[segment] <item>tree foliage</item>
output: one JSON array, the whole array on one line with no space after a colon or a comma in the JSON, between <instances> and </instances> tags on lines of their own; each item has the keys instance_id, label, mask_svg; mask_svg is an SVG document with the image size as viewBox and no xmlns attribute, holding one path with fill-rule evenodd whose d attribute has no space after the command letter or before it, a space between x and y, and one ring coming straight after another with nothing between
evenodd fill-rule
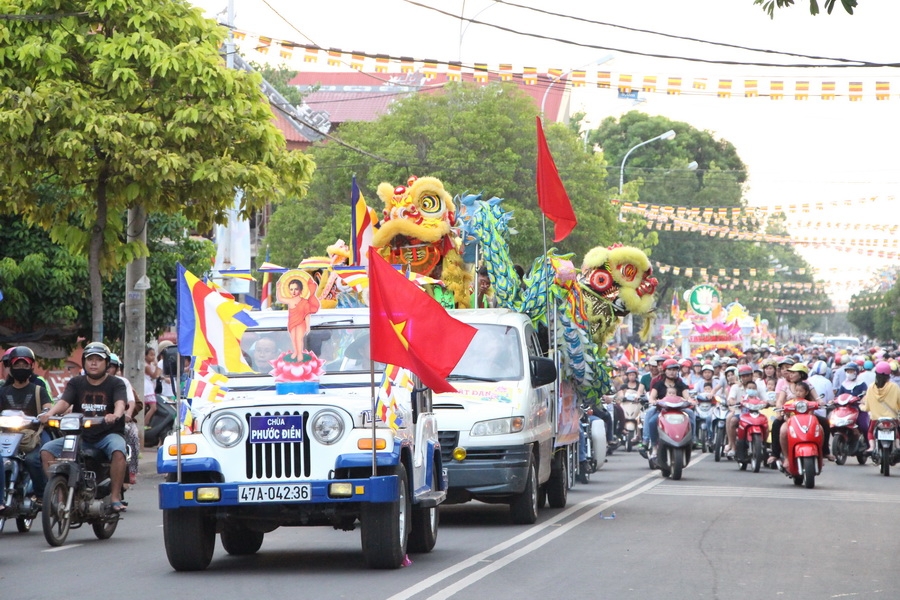
<instances>
[{"instance_id":1,"label":"tree foliage","mask_svg":"<svg viewBox=\"0 0 900 600\"><path fill-rule=\"evenodd\" d=\"M148 250L136 244L125 244L121 216L129 208L143 204L148 214L181 212L203 229L225 218L224 210L233 204L235 187L244 189L242 211L246 214L285 194L302 197L314 166L306 155L287 151L284 138L272 122L271 109L260 90L260 76L227 69L217 51L226 33L185 0L0 0L0 13L23 16L0 21L0 144L6 151L0 165L0 211L16 214L50 232L51 239L88 258L93 337L99 335L103 314L102 279Z\"/></svg>"},{"instance_id":2,"label":"tree foliage","mask_svg":"<svg viewBox=\"0 0 900 600\"><path fill-rule=\"evenodd\" d=\"M754 0L754 5L761 5L763 10L769 14L770 18L774 18L774 12L776 8L781 9L793 6L796 0ZM857 0L840 0L842 6L847 13L852 14L858 4ZM820 8L818 0L809 0L810 13L813 15L819 14ZM828 14L831 14L836 4L836 0L824 0L823 4Z\"/></svg>"},{"instance_id":3,"label":"tree foliage","mask_svg":"<svg viewBox=\"0 0 900 600\"><path fill-rule=\"evenodd\" d=\"M61 245L53 242L45 230L26 224L20 217L8 217L0 231L0 247L4 248L4 256L0 261L0 289L3 293L3 300L0 304L0 346L7 347L14 344L41 343L59 348L65 356L73 349L79 337L85 338L91 334L90 297L85 257L74 254ZM182 216L154 215L149 220L147 272L152 287L147 292L146 329L150 337L171 326L175 310L175 261L180 262L193 272L202 273L207 270L216 251L208 239L184 235L193 225ZM119 321L119 303L125 299L125 268L119 268L104 283L104 330L106 339L115 347L122 336L122 325Z\"/></svg>"},{"instance_id":4,"label":"tree foliage","mask_svg":"<svg viewBox=\"0 0 900 600\"><path fill-rule=\"evenodd\" d=\"M384 207L373 191L381 181L404 185L410 175L439 177L452 195L483 192L487 197L503 197L505 208L514 212L513 227L519 232L511 238L512 259L525 265L543 253L541 214L537 205L535 189L536 145L535 116L537 112L532 100L513 85L499 84L480 86L462 83L446 85L440 92L413 95L394 104L389 113L372 122L345 123L336 134L344 143L325 142L312 149L317 168L307 199L281 202L272 218L267 240L273 262L290 265L310 255L319 255L338 238L350 239L350 182L354 173L368 204L379 212ZM592 247L617 241L632 243L634 238L622 238L623 233L634 232L638 243L651 245L656 237L629 227L620 228L604 182L605 164L601 155L585 151L584 141L566 125L545 125L546 137L580 224L559 246L561 250L582 254ZM547 222L548 234L552 236L553 222Z\"/></svg>"},{"instance_id":5,"label":"tree foliage","mask_svg":"<svg viewBox=\"0 0 900 600\"><path fill-rule=\"evenodd\" d=\"M608 162L616 166L607 175L607 184L617 193L623 158L630 149L671 129L677 133L672 140L658 140L640 147L630 155L624 169L623 200L675 207L745 208L744 185L747 178L746 168L730 141L716 139L708 132L698 130L686 123L632 111L618 119L608 118L589 134L589 140L602 148ZM725 237L700 235L695 231L657 231L659 242L651 257L661 264L679 268L679 276L672 271L656 274L660 281L658 292L661 304L677 293L705 280L712 280L724 268L727 274L721 281L739 282L739 289L727 294L754 312L760 312L772 323L782 322L795 327L810 328L819 319L811 314L801 316L798 302L816 303L814 308L831 308L825 295L809 293L787 296L769 286L784 283L813 283L811 269L791 246L746 241ZM761 224L750 216L735 223L724 223L742 232L758 232ZM769 218L768 233L786 235L782 216ZM743 281L763 283L762 289L744 286ZM645 219L629 215L628 219L642 225ZM691 172L687 167L692 160L698 163L697 169ZM736 268L741 274L740 278L733 275ZM693 271L690 277L684 271L689 268Z\"/></svg>"},{"instance_id":6,"label":"tree foliage","mask_svg":"<svg viewBox=\"0 0 900 600\"><path fill-rule=\"evenodd\" d=\"M895 341L900 340L900 281L896 280L893 285L888 291L868 291L854 295L851 300L847 317L851 324L858 328L862 334L885 342L889 340Z\"/></svg>"}]
</instances>

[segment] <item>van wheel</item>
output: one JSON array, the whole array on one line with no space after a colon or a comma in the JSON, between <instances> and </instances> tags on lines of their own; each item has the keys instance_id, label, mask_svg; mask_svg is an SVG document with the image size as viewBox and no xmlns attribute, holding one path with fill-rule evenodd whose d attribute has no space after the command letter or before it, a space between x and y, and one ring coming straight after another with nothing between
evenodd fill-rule
<instances>
[{"instance_id":1,"label":"van wheel","mask_svg":"<svg viewBox=\"0 0 900 600\"><path fill-rule=\"evenodd\" d=\"M557 453L555 460L558 463L556 472L552 474L546 485L546 492L548 503L551 508L564 508L567 502L568 480L568 462L566 459L566 451Z\"/></svg>"},{"instance_id":2,"label":"van wheel","mask_svg":"<svg viewBox=\"0 0 900 600\"><path fill-rule=\"evenodd\" d=\"M514 524L532 524L536 522L538 510L538 488L536 472L533 456L529 463L527 478L525 488L522 493L514 497L510 504L510 515L511 519Z\"/></svg>"},{"instance_id":3,"label":"van wheel","mask_svg":"<svg viewBox=\"0 0 900 600\"><path fill-rule=\"evenodd\" d=\"M438 533L439 521L439 507L422 508L421 506L413 506L411 513L412 525L409 537L408 546L410 552L417 553L426 553L431 551L435 546ZM437 491L437 464L432 471L432 491Z\"/></svg>"}]
</instances>

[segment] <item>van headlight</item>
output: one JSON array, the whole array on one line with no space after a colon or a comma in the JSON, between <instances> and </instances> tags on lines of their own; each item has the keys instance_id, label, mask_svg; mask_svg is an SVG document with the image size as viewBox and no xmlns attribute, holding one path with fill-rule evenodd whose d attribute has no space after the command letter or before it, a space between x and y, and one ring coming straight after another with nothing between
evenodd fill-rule
<instances>
[{"instance_id":1,"label":"van headlight","mask_svg":"<svg viewBox=\"0 0 900 600\"><path fill-rule=\"evenodd\" d=\"M522 431L524 427L524 417L520 416L503 418L477 422L472 428L470 432L470 436L485 436L515 433Z\"/></svg>"},{"instance_id":2,"label":"van headlight","mask_svg":"<svg viewBox=\"0 0 900 600\"><path fill-rule=\"evenodd\" d=\"M226 448L232 447L238 443L243 438L243 423L234 415L227 413L214 418L211 428L213 440L220 445Z\"/></svg>"},{"instance_id":3,"label":"van headlight","mask_svg":"<svg viewBox=\"0 0 900 600\"><path fill-rule=\"evenodd\" d=\"M313 435L318 442L322 444L329 445L333 444L339 440L343 434L344 430L344 423L339 414L330 410L323 410L316 414L312 423L312 431Z\"/></svg>"}]
</instances>

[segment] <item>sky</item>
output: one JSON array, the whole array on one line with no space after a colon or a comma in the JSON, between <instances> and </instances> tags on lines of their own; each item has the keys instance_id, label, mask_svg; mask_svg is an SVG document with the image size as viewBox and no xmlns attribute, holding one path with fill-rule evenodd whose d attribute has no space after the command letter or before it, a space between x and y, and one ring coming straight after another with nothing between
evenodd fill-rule
<instances>
[{"instance_id":1,"label":"sky","mask_svg":"<svg viewBox=\"0 0 900 600\"><path fill-rule=\"evenodd\" d=\"M774 53L753 52L641 32L632 29L781 52L875 63L900 63L900 45L895 42L900 3L881 0L860 0L854 15L846 15L838 2L833 14L810 15L805 0L771 18L749 0L509 0L334 0L310 2L291 0L234 0L235 27L260 35L341 50L477 63L525 65L539 68L592 69L598 58L615 57L602 67L615 73L632 73L637 83L644 74L658 75L660 89L668 76L682 76L686 92L695 78L735 80L732 98L722 100L711 93L678 95L644 94L639 104L617 98L616 92L589 86L572 90L572 109L585 110L591 123L635 109L681 121L731 142L750 171L746 197L751 206L825 202L822 214L800 215L797 219L842 224L842 228L792 231L797 236L885 238L871 230L847 231L847 224L900 224L900 173L897 144L900 134L900 67L828 68L825 61ZM818 277L834 285L829 290L833 300L844 305L875 268L896 262L843 251L797 247L801 254L818 270ZM870 90L874 81L890 81L890 100L876 101L871 94L858 103L842 98L827 102L813 96L824 79L846 87L849 80L864 81ZM761 91L772 78L784 78L786 94L791 93L797 76L810 80L810 100L742 98L744 78L759 78ZM212 16L228 8L228 0L193 0ZM695 60L818 65L814 67L764 66L716 64ZM696 59L684 60L636 55L628 51ZM462 22L459 15L485 23Z\"/></svg>"}]
</instances>

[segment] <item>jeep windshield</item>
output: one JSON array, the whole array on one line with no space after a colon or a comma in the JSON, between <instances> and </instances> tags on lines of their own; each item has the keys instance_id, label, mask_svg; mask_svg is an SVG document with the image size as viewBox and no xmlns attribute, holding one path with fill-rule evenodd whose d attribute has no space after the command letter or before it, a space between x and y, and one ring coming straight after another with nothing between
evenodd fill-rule
<instances>
[{"instance_id":1,"label":"jeep windshield","mask_svg":"<svg viewBox=\"0 0 900 600\"><path fill-rule=\"evenodd\" d=\"M324 378L330 375L349 375L354 374L365 375L365 381L369 381L369 326L343 321L336 321L336 323L313 327L305 338L305 349L311 352L324 361ZM284 327L268 328L259 327L246 330L241 341L241 349L245 359L254 371L243 373L226 373L232 379L267 377L272 369L271 363L285 352L289 354L293 352L289 334ZM376 362L375 367L376 372L383 371L385 365Z\"/></svg>"}]
</instances>

